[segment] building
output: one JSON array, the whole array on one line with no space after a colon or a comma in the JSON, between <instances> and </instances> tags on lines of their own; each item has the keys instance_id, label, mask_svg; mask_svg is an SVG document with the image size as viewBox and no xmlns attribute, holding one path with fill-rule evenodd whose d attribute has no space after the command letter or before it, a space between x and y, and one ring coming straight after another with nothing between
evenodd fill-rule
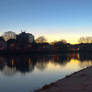
<instances>
[{"instance_id":1,"label":"building","mask_svg":"<svg viewBox=\"0 0 92 92\"><path fill-rule=\"evenodd\" d=\"M1 37L3 37L5 41L7 41L11 39L16 39L16 33L11 31L7 31L9 32L5 32L3 36Z\"/></svg>"},{"instance_id":2,"label":"building","mask_svg":"<svg viewBox=\"0 0 92 92\"><path fill-rule=\"evenodd\" d=\"M16 50L16 40L15 39L11 39L7 41L7 48L9 51Z\"/></svg>"},{"instance_id":3,"label":"building","mask_svg":"<svg viewBox=\"0 0 92 92\"><path fill-rule=\"evenodd\" d=\"M32 34L24 32L20 33L17 37L17 39L19 42L28 43L33 43L34 41L34 36Z\"/></svg>"}]
</instances>

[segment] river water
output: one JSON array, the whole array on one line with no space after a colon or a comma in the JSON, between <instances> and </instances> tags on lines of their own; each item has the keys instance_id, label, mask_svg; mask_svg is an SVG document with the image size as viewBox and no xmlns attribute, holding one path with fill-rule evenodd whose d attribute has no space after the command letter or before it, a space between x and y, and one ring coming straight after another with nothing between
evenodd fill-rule
<instances>
[{"instance_id":1,"label":"river water","mask_svg":"<svg viewBox=\"0 0 92 92\"><path fill-rule=\"evenodd\" d=\"M73 54L69 54L61 55L63 54L47 55L29 55L9 56L0 56L0 92L33 92L33 91L42 87L47 84L49 84L63 78L68 75L85 68L92 65L92 58L91 54L85 54L71 53Z\"/></svg>"}]
</instances>

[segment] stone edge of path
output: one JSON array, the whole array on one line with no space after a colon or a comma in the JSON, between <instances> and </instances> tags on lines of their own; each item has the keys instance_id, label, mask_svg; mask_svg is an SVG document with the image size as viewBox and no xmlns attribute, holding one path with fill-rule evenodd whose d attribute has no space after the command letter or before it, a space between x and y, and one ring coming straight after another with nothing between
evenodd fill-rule
<instances>
[{"instance_id":1,"label":"stone edge of path","mask_svg":"<svg viewBox=\"0 0 92 92\"><path fill-rule=\"evenodd\" d=\"M35 92L39 92L44 91L51 88L52 87L59 82L61 82L65 80L66 79L71 77L84 71L90 68L92 68L92 66L88 66L90 67L87 67L83 69L78 71L66 76L62 79L60 79L56 81L49 84L45 85L41 88L34 91Z\"/></svg>"}]
</instances>

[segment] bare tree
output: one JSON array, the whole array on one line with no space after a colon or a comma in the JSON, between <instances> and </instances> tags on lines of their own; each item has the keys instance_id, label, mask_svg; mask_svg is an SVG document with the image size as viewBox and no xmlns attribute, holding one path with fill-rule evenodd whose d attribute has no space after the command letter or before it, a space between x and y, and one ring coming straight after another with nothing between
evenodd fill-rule
<instances>
[{"instance_id":1,"label":"bare tree","mask_svg":"<svg viewBox=\"0 0 92 92\"><path fill-rule=\"evenodd\" d=\"M80 43L92 43L92 37L82 37L77 41Z\"/></svg>"},{"instance_id":2,"label":"bare tree","mask_svg":"<svg viewBox=\"0 0 92 92\"><path fill-rule=\"evenodd\" d=\"M41 36L37 38L36 41L38 43L43 43L47 41L45 37L43 36Z\"/></svg>"},{"instance_id":3,"label":"bare tree","mask_svg":"<svg viewBox=\"0 0 92 92\"><path fill-rule=\"evenodd\" d=\"M61 42L65 44L67 43L67 41L63 39L58 42Z\"/></svg>"},{"instance_id":4,"label":"bare tree","mask_svg":"<svg viewBox=\"0 0 92 92\"><path fill-rule=\"evenodd\" d=\"M50 43L52 44L52 45L59 42L60 43L66 44L68 42L66 40L62 39L63 40L56 41L56 40Z\"/></svg>"},{"instance_id":5,"label":"bare tree","mask_svg":"<svg viewBox=\"0 0 92 92\"><path fill-rule=\"evenodd\" d=\"M82 37L77 41L80 43L84 43L85 42L85 38L83 37Z\"/></svg>"}]
</instances>

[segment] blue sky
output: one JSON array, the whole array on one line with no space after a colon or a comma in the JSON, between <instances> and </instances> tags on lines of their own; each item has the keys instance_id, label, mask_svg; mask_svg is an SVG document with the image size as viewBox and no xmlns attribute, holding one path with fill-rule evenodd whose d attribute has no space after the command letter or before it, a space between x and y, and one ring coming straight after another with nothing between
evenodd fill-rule
<instances>
[{"instance_id":1,"label":"blue sky","mask_svg":"<svg viewBox=\"0 0 92 92\"><path fill-rule=\"evenodd\" d=\"M92 0L0 0L0 30L1 34L6 31L12 30L15 32L19 33L21 29L26 30L31 33L32 33L37 37L41 35L43 35L48 38L48 40L52 41L53 40L65 39L72 43L77 41L80 36L91 36L92 34L91 29L92 31Z\"/></svg>"}]
</instances>

